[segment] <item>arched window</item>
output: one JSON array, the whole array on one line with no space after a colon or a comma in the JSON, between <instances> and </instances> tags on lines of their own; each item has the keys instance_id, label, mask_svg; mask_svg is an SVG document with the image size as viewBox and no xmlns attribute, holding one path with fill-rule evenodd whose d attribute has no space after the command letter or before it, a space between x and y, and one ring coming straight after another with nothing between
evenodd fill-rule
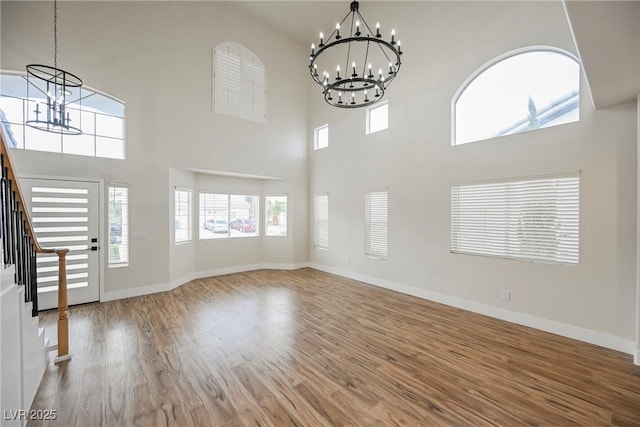
<instances>
[{"instance_id":1,"label":"arched window","mask_svg":"<svg viewBox=\"0 0 640 427\"><path fill-rule=\"evenodd\" d=\"M580 65L573 55L560 49L548 47L532 47L510 52L492 60L472 74L459 89L452 101L452 145L456 145L578 121L579 114Z\"/></svg>"},{"instance_id":2,"label":"arched window","mask_svg":"<svg viewBox=\"0 0 640 427\"><path fill-rule=\"evenodd\" d=\"M256 55L241 44L225 42L214 47L213 52L213 111L244 119L262 123L266 121L266 74L264 65Z\"/></svg>"},{"instance_id":3,"label":"arched window","mask_svg":"<svg viewBox=\"0 0 640 427\"><path fill-rule=\"evenodd\" d=\"M11 72L13 73L0 73L0 124L4 127L8 140L8 144L14 148L98 157L121 159L125 159L125 103L86 86L82 87L82 111L72 106L68 108L74 123L78 123L83 133L79 135L70 135L43 131L25 125L25 118L28 112L33 110L38 102L45 102L44 98L36 98L37 91L32 90L27 98L27 82L25 73Z\"/></svg>"}]
</instances>

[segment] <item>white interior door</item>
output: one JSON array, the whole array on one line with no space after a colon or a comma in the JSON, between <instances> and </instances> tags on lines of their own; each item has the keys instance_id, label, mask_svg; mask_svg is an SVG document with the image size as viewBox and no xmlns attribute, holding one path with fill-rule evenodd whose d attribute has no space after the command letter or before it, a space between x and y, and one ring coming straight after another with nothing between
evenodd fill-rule
<instances>
[{"instance_id":1,"label":"white interior door","mask_svg":"<svg viewBox=\"0 0 640 427\"><path fill-rule=\"evenodd\" d=\"M30 212L37 240L43 248L68 248L67 267L68 301L70 305L99 301L100 254L99 231L99 186L98 182L23 178L19 181ZM38 306L40 310L50 309L58 307L58 257L54 254L38 254L37 259Z\"/></svg>"}]
</instances>

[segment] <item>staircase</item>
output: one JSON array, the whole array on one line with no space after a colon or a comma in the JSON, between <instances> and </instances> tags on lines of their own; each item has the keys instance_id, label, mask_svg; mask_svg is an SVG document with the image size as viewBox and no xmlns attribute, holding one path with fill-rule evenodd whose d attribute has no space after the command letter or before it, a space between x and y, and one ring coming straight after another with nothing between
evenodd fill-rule
<instances>
[{"instance_id":1,"label":"staircase","mask_svg":"<svg viewBox=\"0 0 640 427\"><path fill-rule=\"evenodd\" d=\"M0 198L1 205L0 214L0 409L0 426L22 426L26 424L26 417L47 365L47 350L58 348L58 354L54 361L59 364L70 359L68 348L68 325L66 269L66 259L67 249L44 249L37 242L12 163L3 128L0 124L0 159L1 175ZM36 257L38 253L55 253L58 257L59 274L58 279L58 346L47 346L44 337L44 331L38 323L37 278Z\"/></svg>"}]
</instances>

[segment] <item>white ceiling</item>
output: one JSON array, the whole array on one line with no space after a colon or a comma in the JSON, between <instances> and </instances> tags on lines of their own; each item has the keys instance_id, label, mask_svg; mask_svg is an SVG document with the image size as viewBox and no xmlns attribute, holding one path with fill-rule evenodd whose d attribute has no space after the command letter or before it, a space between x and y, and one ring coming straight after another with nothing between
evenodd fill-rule
<instances>
[{"instance_id":1,"label":"white ceiling","mask_svg":"<svg viewBox=\"0 0 640 427\"><path fill-rule=\"evenodd\" d=\"M634 99L640 91L640 1L608 1L564 1L565 6L578 51L581 58L595 108L603 108ZM314 41L320 31L327 32L349 12L349 0L248 1L235 0L228 2L242 12L249 14L275 28L291 39L305 45ZM366 18L366 4L376 0L368 0L360 3L360 10ZM400 27L402 23L394 23Z\"/></svg>"},{"instance_id":2,"label":"white ceiling","mask_svg":"<svg viewBox=\"0 0 640 427\"><path fill-rule=\"evenodd\" d=\"M280 31L292 40L296 40L305 45L315 40L320 31L327 32L349 12L350 2L346 1L327 0L317 1L243 1L237 0L232 2L233 6L247 13L252 15ZM366 7L361 4L361 11Z\"/></svg>"},{"instance_id":3,"label":"white ceiling","mask_svg":"<svg viewBox=\"0 0 640 427\"><path fill-rule=\"evenodd\" d=\"M634 100L640 92L640 1L566 1L565 6L580 57L590 89L594 106L598 108L604 108L624 102Z\"/></svg>"}]
</instances>

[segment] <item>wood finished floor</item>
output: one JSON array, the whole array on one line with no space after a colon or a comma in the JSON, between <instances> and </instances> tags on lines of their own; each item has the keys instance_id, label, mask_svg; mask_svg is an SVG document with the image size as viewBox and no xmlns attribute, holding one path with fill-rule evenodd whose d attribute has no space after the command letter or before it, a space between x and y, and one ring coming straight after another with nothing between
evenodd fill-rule
<instances>
[{"instance_id":1,"label":"wood finished floor","mask_svg":"<svg viewBox=\"0 0 640 427\"><path fill-rule=\"evenodd\" d=\"M100 427L105 426L399 426L640 425L640 370L628 355L404 295L310 269L291 271L260 271L196 280L171 292L70 308L70 345L73 358L66 366L49 364L32 409L57 409L57 420L48 422L32 421L27 425ZM40 319L51 327L55 322L55 312L47 312Z\"/></svg>"}]
</instances>

